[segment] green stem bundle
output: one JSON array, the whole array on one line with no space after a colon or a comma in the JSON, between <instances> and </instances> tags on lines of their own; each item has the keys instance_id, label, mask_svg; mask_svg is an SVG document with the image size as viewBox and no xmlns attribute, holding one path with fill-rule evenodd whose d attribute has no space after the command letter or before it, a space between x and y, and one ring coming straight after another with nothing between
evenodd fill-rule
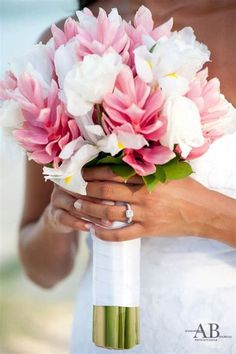
<instances>
[{"instance_id":1,"label":"green stem bundle","mask_svg":"<svg viewBox=\"0 0 236 354\"><path fill-rule=\"evenodd\" d=\"M98 346L107 348L112 349L129 349L140 343L139 342L139 331L140 333L139 324L139 307L130 307L108 306L93 306L93 342Z\"/></svg>"}]
</instances>

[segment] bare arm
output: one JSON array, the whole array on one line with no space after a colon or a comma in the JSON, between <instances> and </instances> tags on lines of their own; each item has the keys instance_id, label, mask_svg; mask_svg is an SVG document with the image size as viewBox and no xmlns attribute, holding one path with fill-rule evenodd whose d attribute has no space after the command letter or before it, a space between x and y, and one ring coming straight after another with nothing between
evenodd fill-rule
<instances>
[{"instance_id":1,"label":"bare arm","mask_svg":"<svg viewBox=\"0 0 236 354\"><path fill-rule=\"evenodd\" d=\"M53 228L49 221L49 213L51 198L51 194L53 190L53 184L50 182L45 183L42 175L41 166L38 166L36 163L27 161L26 166L27 171L26 182L25 204L22 218L19 242L19 249L22 262L26 272L31 279L39 285L47 288L52 286L69 274L73 266L78 244L77 237L75 231L65 232L59 231L61 228Z\"/></svg>"}]
</instances>

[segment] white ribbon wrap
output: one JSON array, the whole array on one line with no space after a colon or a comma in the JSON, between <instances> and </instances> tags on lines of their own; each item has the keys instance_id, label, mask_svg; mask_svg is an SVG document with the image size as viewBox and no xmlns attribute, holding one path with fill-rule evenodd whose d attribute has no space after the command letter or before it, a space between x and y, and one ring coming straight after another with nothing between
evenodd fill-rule
<instances>
[{"instance_id":1,"label":"white ribbon wrap","mask_svg":"<svg viewBox=\"0 0 236 354\"><path fill-rule=\"evenodd\" d=\"M135 307L139 307L140 289L140 252L141 240L140 238L128 241L116 242L104 241L98 238L94 234L92 235L93 241L93 304L99 306L112 306ZM76 179L70 183L67 184L64 179L53 179L53 182L59 185L63 188L72 192L84 195L86 194L86 185L82 186L75 182ZM127 224L120 222L114 222L112 225L112 229L126 226ZM122 205L126 203L118 203Z\"/></svg>"},{"instance_id":2,"label":"white ribbon wrap","mask_svg":"<svg viewBox=\"0 0 236 354\"><path fill-rule=\"evenodd\" d=\"M140 250L141 240L140 238L132 240L119 242L111 242L102 240L93 235L93 304L100 306L114 306L135 307L139 307L140 289Z\"/></svg>"}]
</instances>

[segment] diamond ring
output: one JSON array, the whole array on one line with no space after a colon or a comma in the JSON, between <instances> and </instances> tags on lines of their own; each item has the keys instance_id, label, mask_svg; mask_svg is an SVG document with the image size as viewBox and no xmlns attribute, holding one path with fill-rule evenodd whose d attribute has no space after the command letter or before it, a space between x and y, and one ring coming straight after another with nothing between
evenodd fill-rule
<instances>
[{"instance_id":1,"label":"diamond ring","mask_svg":"<svg viewBox=\"0 0 236 354\"><path fill-rule=\"evenodd\" d=\"M125 214L127 219L127 223L129 224L131 223L133 219L134 213L129 203L125 203L126 205L127 210L126 210Z\"/></svg>"}]
</instances>

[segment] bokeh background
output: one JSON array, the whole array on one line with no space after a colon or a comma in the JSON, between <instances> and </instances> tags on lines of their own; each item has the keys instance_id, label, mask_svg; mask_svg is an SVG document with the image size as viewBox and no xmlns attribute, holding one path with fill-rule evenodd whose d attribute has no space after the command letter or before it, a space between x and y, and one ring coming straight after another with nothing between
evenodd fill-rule
<instances>
[{"instance_id":1,"label":"bokeh background","mask_svg":"<svg viewBox=\"0 0 236 354\"><path fill-rule=\"evenodd\" d=\"M0 141L0 244L0 354L64 354L68 353L69 341L73 316L74 302L81 274L86 263L87 254L85 244L80 250L82 257L79 257L73 274L53 289L49 290L41 289L29 281L22 271L17 252L17 230L22 211L24 188L24 167L25 155L12 142L4 137L1 132ZM27 52L33 44L37 42L40 36L51 24L71 15L78 9L78 0L0 0L0 78L7 68L9 61Z\"/></svg>"}]
</instances>

